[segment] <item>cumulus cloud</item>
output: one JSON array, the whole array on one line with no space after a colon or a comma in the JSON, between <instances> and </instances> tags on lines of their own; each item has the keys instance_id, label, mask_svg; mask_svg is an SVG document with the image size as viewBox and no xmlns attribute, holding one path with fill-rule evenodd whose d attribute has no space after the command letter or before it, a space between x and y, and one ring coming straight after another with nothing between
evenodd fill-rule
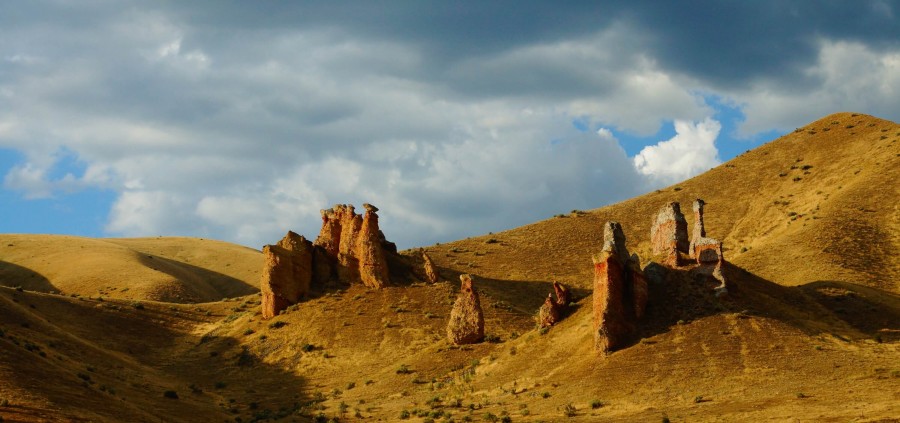
<instances>
[{"instance_id":1,"label":"cumulus cloud","mask_svg":"<svg viewBox=\"0 0 900 423\"><path fill-rule=\"evenodd\" d=\"M701 93L708 93L738 104L748 117L742 129L750 133L804 122L836 109L854 109L889 116L898 112L896 26L869 11L891 6L882 2L860 12L871 22L846 29L858 38L848 41L821 30L821 43L810 42L807 29L844 19L847 7L796 8L798 15L822 13L798 22L751 3L722 6L735 16L752 16L745 25L720 25L683 7L634 2L558 5L483 3L462 11L423 3L388 6L363 3L338 9L326 3L203 6L190 2L112 8L102 2L79 6L35 1L19 5L15 17L0 14L0 99L13 106L0 108L0 146L24 157L5 170L4 187L34 198L99 187L117 195L104 230L109 234L135 236L169 234L214 237L255 246L277 239L289 228L314 237L319 225L318 209L340 203L372 202L384 210L382 224L389 237L403 246L421 245L520 225L574 208L594 208L703 171L719 163L715 143L721 128ZM677 135L628 158L615 135L652 136L668 121L675 121ZM759 20L785 30L790 42L779 44L754 29ZM791 51L757 49L757 45L784 45ZM710 48L724 39L733 49Z\"/></svg>"},{"instance_id":2,"label":"cumulus cloud","mask_svg":"<svg viewBox=\"0 0 900 423\"><path fill-rule=\"evenodd\" d=\"M708 118L699 122L693 122L676 120L673 125L677 134L670 139L644 148L633 158L635 167L641 174L646 175L659 182L669 184L685 179L707 170L720 164L718 153L715 143L721 129L721 124L714 119Z\"/></svg>"},{"instance_id":3,"label":"cumulus cloud","mask_svg":"<svg viewBox=\"0 0 900 423\"><path fill-rule=\"evenodd\" d=\"M900 48L876 50L858 42L824 40L820 41L816 62L805 68L804 73L809 80L815 81L813 85L806 84L799 87L787 87L772 79L762 79L747 91L736 91L730 94L742 104L747 118L740 128L742 134L747 135L774 128L790 130L831 113L842 111L860 111L889 118L900 113Z\"/></svg>"}]
</instances>

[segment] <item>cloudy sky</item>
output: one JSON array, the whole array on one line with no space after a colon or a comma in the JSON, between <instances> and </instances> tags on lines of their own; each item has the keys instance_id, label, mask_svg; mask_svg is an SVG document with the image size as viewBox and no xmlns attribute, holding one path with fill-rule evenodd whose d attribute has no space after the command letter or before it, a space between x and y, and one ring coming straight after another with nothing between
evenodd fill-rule
<instances>
[{"instance_id":1,"label":"cloudy sky","mask_svg":"<svg viewBox=\"0 0 900 423\"><path fill-rule=\"evenodd\" d=\"M899 121L900 107L900 1L595 1L581 2L477 1L241 2L11 0L0 5L0 232L122 236L184 235L222 239L258 248L292 229L313 238L319 232L319 209L338 203L372 203L380 207L384 232L405 249L514 227L575 209L595 208L683 180L820 117L839 111L857 111Z\"/></svg>"}]
</instances>

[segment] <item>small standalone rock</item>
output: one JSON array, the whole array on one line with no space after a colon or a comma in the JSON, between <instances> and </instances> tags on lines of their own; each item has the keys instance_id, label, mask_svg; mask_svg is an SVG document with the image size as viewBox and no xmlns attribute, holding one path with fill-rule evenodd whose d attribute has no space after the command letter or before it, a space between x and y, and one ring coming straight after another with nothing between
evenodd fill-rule
<instances>
[{"instance_id":1,"label":"small standalone rock","mask_svg":"<svg viewBox=\"0 0 900 423\"><path fill-rule=\"evenodd\" d=\"M539 310L538 319L538 325L543 328L552 326L553 325L560 321L561 315L561 306L552 299L552 294L548 294L547 298Z\"/></svg>"},{"instance_id":2,"label":"small standalone rock","mask_svg":"<svg viewBox=\"0 0 900 423\"><path fill-rule=\"evenodd\" d=\"M473 282L471 276L467 274L460 275L461 283L461 288L450 314L449 321L447 327L447 335L450 342L457 345L478 343L484 340L484 318L478 294L473 286Z\"/></svg>"},{"instance_id":3,"label":"small standalone rock","mask_svg":"<svg viewBox=\"0 0 900 423\"><path fill-rule=\"evenodd\" d=\"M437 283L440 279L439 275L435 266L431 259L425 251L422 251L422 255L424 271L427 281L431 283Z\"/></svg>"}]
</instances>

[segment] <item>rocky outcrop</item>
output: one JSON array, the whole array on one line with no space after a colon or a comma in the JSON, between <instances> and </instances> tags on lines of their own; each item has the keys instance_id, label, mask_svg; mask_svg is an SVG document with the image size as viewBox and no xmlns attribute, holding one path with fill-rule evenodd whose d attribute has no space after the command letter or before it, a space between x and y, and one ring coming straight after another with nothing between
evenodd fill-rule
<instances>
[{"instance_id":1,"label":"rocky outcrop","mask_svg":"<svg viewBox=\"0 0 900 423\"><path fill-rule=\"evenodd\" d=\"M449 341L456 345L478 343L484 339L484 318L478 294L473 286L473 282L471 276L467 274L460 275L461 285L460 291L454 303L447 326L447 336Z\"/></svg>"},{"instance_id":2,"label":"rocky outcrop","mask_svg":"<svg viewBox=\"0 0 900 423\"><path fill-rule=\"evenodd\" d=\"M433 262L426 252L423 250L422 254L424 273L427 281L431 283L437 283L440 279L439 275L435 266Z\"/></svg>"},{"instance_id":3,"label":"rocky outcrop","mask_svg":"<svg viewBox=\"0 0 900 423\"><path fill-rule=\"evenodd\" d=\"M629 257L625 244L625 238L620 225L615 222L608 222L605 227L603 249L599 255L593 256L594 270L593 313L594 344L596 349L604 354L622 347L632 335L645 311L648 298L648 288L646 279L640 269L640 264L636 255Z\"/></svg>"},{"instance_id":4,"label":"rocky outcrop","mask_svg":"<svg viewBox=\"0 0 900 423\"><path fill-rule=\"evenodd\" d=\"M371 288L382 288L390 283L387 254L396 254L396 245L386 241L378 223L377 207L365 203L366 212L364 216L357 215L352 205L337 205L330 209L321 211L322 227L316 241L311 243L303 237L291 232L276 245L264 246L263 251L266 258L260 284L262 295L263 318L270 318L288 306L296 303L314 287L324 287L330 282L355 283L360 282Z\"/></svg>"},{"instance_id":5,"label":"rocky outcrop","mask_svg":"<svg viewBox=\"0 0 900 423\"><path fill-rule=\"evenodd\" d=\"M681 212L679 203L672 202L665 205L658 213L651 228L651 247L653 256L662 256L661 262L672 267L680 265L680 254L688 255L690 246L687 234L687 223L684 216Z\"/></svg>"},{"instance_id":6,"label":"rocky outcrop","mask_svg":"<svg viewBox=\"0 0 900 423\"><path fill-rule=\"evenodd\" d=\"M313 275L313 244L303 237L293 232L288 232L284 238L275 245L266 245L263 249L265 263L260 282L262 317L266 319L273 317L290 305L298 302L301 298L309 293Z\"/></svg>"},{"instance_id":7,"label":"rocky outcrop","mask_svg":"<svg viewBox=\"0 0 900 423\"><path fill-rule=\"evenodd\" d=\"M335 277L340 281L350 283L360 282L372 288L380 288L389 284L389 271L386 256L392 244L385 241L384 236L379 227L377 214L378 208L369 204L364 204L366 211L364 216L355 213L355 206L338 204L329 210L322 210L322 227L314 245L324 251L323 268L327 267L331 273L329 276Z\"/></svg>"}]
</instances>

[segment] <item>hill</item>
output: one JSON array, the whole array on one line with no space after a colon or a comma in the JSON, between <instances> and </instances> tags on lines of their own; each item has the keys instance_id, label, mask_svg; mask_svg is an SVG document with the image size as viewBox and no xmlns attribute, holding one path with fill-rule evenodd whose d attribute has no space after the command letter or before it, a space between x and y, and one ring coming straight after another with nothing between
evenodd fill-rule
<instances>
[{"instance_id":1,"label":"hill","mask_svg":"<svg viewBox=\"0 0 900 423\"><path fill-rule=\"evenodd\" d=\"M356 285L337 287L296 305L271 320L261 320L255 287L263 260L259 252L220 242L182 238L113 240L15 235L0 235L0 282L13 288L0 288L0 415L7 421L369 421L709 421L714 420L895 421L900 412L900 291L899 287L900 213L896 180L900 172L900 125L865 115L842 113L823 118L692 179L627 201L589 211L578 211L505 232L427 247L444 280L435 284L405 283L378 290ZM660 206L672 200L686 205L696 198L706 199L707 234L724 241L729 296L720 299L688 270L669 272L664 280L652 282L650 301L638 335L627 347L604 357L592 350L591 255L601 249L603 222L614 219L623 225L630 249L648 262L650 224ZM457 347L446 342L445 327L461 273L474 274L485 314L488 342ZM555 279L573 287L575 298L571 313L550 330L536 330L533 317ZM419 250L402 252L417 263Z\"/></svg>"},{"instance_id":2,"label":"hill","mask_svg":"<svg viewBox=\"0 0 900 423\"><path fill-rule=\"evenodd\" d=\"M198 239L165 237L141 239L94 239L69 236L0 234L0 285L19 286L29 290L111 298L163 301L180 303L217 301L226 298L256 293L262 257L259 251L219 241Z\"/></svg>"}]
</instances>

